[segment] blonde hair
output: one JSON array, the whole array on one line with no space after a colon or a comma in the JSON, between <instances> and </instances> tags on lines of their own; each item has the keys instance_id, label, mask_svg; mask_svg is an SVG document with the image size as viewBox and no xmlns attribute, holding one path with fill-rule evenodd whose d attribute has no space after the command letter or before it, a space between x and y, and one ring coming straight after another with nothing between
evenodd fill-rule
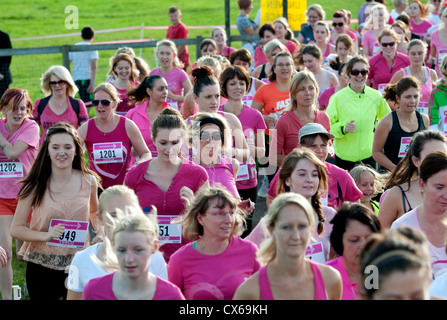
<instances>
[{"instance_id":1,"label":"blonde hair","mask_svg":"<svg viewBox=\"0 0 447 320\"><path fill-rule=\"evenodd\" d=\"M156 47L156 51L158 52L160 47L162 46L166 46L171 48L173 52L173 66L181 69L184 67L184 64L180 61L178 57L178 53L176 45L173 41L166 39L165 39L157 42Z\"/></svg>"},{"instance_id":2,"label":"blonde hair","mask_svg":"<svg viewBox=\"0 0 447 320\"><path fill-rule=\"evenodd\" d=\"M112 198L119 197L128 198L131 202L135 204L135 206L139 206L139 201L137 196L134 190L130 188L125 185L115 185L105 189L101 194L99 198L98 205L98 215L102 217L104 215L109 212L105 212L105 204Z\"/></svg>"},{"instance_id":3,"label":"blonde hair","mask_svg":"<svg viewBox=\"0 0 447 320\"><path fill-rule=\"evenodd\" d=\"M112 101L117 102L117 104L122 101L120 100L119 94L117 90L111 83L107 82L106 82L98 85L94 90L93 94L95 94L100 91L103 91L107 93L112 99Z\"/></svg>"},{"instance_id":4,"label":"blonde hair","mask_svg":"<svg viewBox=\"0 0 447 320\"><path fill-rule=\"evenodd\" d=\"M310 226L309 230L314 230L315 222L314 211L309 201L303 196L296 193L289 192L280 194L274 199L269 207L266 217L262 221L264 229L265 227L271 233L275 226L279 216L283 208L289 205L296 205L302 209L307 216ZM261 243L260 248L257 253L257 259L263 264L267 264L276 258L277 253L276 242L274 236L270 236Z\"/></svg>"},{"instance_id":5,"label":"blonde hair","mask_svg":"<svg viewBox=\"0 0 447 320\"><path fill-rule=\"evenodd\" d=\"M363 164L359 164L352 168L349 172L349 173L355 182L356 184L360 181L361 177L364 172L368 172L372 174L374 178L374 186L375 192L373 196L373 197L380 193L384 192L384 187L386 180L387 175L383 174L381 174L371 167Z\"/></svg>"},{"instance_id":6,"label":"blonde hair","mask_svg":"<svg viewBox=\"0 0 447 320\"><path fill-rule=\"evenodd\" d=\"M316 109L317 98L319 94L319 87L317 82L313 73L307 70L304 70L299 72L292 78L290 86L290 110L294 110L297 108L298 102L296 98L296 94L301 88L306 81L311 81L316 89L316 93L314 99L314 104L313 108Z\"/></svg>"},{"instance_id":7,"label":"blonde hair","mask_svg":"<svg viewBox=\"0 0 447 320\"><path fill-rule=\"evenodd\" d=\"M69 70L63 66L59 65L53 65L42 75L41 79L41 89L46 95L50 95L52 92L50 85L51 76L54 75L58 77L58 78L67 82L67 87L66 92L69 97L74 97L78 91L78 88L75 83L71 75Z\"/></svg>"},{"instance_id":8,"label":"blonde hair","mask_svg":"<svg viewBox=\"0 0 447 320\"><path fill-rule=\"evenodd\" d=\"M144 234L147 240L150 245L156 247L158 242L159 232L156 213L152 213L148 216L145 216L142 210L138 205L134 207L126 207L125 210L116 209L116 219L112 218L107 212L106 215L113 228L113 232L110 239L105 237L103 244L104 246L104 255L100 261L96 255L92 255L92 259L101 267L109 272L119 271L119 264L114 249L116 235L120 232L124 231L135 232L140 232Z\"/></svg>"},{"instance_id":9,"label":"blonde hair","mask_svg":"<svg viewBox=\"0 0 447 320\"><path fill-rule=\"evenodd\" d=\"M440 68L441 76L436 82L435 84L438 86L447 86L447 54L442 60L442 61L439 67Z\"/></svg>"}]
</instances>

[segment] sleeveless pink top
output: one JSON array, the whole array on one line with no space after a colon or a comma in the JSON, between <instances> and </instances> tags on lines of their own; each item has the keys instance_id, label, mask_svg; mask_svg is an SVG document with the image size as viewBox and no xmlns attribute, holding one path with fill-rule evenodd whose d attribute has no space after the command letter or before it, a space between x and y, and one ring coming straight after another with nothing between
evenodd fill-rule
<instances>
[{"instance_id":1,"label":"sleeveless pink top","mask_svg":"<svg viewBox=\"0 0 447 320\"><path fill-rule=\"evenodd\" d=\"M433 84L431 76L430 69L427 67L425 67L425 75L427 80L422 84L420 86L420 93L421 95L418 107L418 111L427 115L431 114L431 107L429 103L432 89L433 89ZM410 67L406 67L401 69L402 71L403 77L410 76L411 76L411 72Z\"/></svg>"},{"instance_id":2,"label":"sleeveless pink top","mask_svg":"<svg viewBox=\"0 0 447 320\"><path fill-rule=\"evenodd\" d=\"M125 125L126 119L124 116L120 116L119 122L116 128L111 132L105 133L99 130L95 123L95 118L90 119L88 123L88 131L85 140L85 144L88 152L89 162L89 168L97 173L102 179L102 186L106 188L113 185L122 184L125 176L130 165L131 155L131 143L126 131ZM118 148L119 143L121 143L121 148Z\"/></svg>"},{"instance_id":3,"label":"sleeveless pink top","mask_svg":"<svg viewBox=\"0 0 447 320\"><path fill-rule=\"evenodd\" d=\"M325 287L324 280L321 273L318 263L308 259L305 260L310 263L314 277L314 281L315 293L314 300L328 300L327 293ZM274 300L273 293L272 293L267 273L267 265L260 268L258 278L259 276L260 296L260 300Z\"/></svg>"}]
</instances>

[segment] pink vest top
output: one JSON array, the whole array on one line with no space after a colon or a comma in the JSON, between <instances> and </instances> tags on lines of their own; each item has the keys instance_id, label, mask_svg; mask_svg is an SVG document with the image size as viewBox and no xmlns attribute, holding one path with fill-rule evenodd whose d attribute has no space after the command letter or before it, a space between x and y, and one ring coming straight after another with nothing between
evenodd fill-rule
<instances>
[{"instance_id":1,"label":"pink vest top","mask_svg":"<svg viewBox=\"0 0 447 320\"><path fill-rule=\"evenodd\" d=\"M310 263L314 277L314 281L315 293L314 300L328 300L324 282L318 263L308 259L305 260ZM267 272L267 266L260 267L259 274L260 300L274 300L273 294L269 282Z\"/></svg>"}]
</instances>

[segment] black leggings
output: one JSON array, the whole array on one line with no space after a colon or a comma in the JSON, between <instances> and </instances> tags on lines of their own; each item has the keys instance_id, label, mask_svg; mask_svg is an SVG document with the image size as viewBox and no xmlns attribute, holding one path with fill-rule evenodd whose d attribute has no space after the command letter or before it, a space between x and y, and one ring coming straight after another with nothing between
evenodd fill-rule
<instances>
[{"instance_id":1,"label":"black leggings","mask_svg":"<svg viewBox=\"0 0 447 320\"><path fill-rule=\"evenodd\" d=\"M257 199L257 186L249 189L238 189L238 192L242 200L250 199L252 202L256 203ZM252 222L253 212L248 216L246 218L246 229L240 237L244 238L249 235L252 230Z\"/></svg>"},{"instance_id":2,"label":"black leggings","mask_svg":"<svg viewBox=\"0 0 447 320\"><path fill-rule=\"evenodd\" d=\"M35 263L27 262L26 275L26 283L30 299L31 300L41 300L52 301L61 299L66 300L67 290L65 283L68 274L63 270L53 270Z\"/></svg>"}]
</instances>

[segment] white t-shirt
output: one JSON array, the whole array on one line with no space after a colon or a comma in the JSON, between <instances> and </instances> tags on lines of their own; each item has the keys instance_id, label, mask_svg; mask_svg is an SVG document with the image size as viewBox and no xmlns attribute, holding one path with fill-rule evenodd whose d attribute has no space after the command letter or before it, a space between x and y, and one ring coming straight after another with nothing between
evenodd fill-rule
<instances>
[{"instance_id":1,"label":"white t-shirt","mask_svg":"<svg viewBox=\"0 0 447 320\"><path fill-rule=\"evenodd\" d=\"M446 273L447 273L447 258L446 247L436 247L428 241L429 251L430 249L432 267L433 277L435 279ZM411 227L418 230L421 230L417 215L418 207L408 212L393 222L390 229L395 229L402 226L406 226Z\"/></svg>"},{"instance_id":2,"label":"white t-shirt","mask_svg":"<svg viewBox=\"0 0 447 320\"><path fill-rule=\"evenodd\" d=\"M90 246L83 250L76 253L70 266L67 284L67 288L76 292L82 292L85 286L91 279L106 275L109 273L98 265L92 258L92 256L97 256L98 251L101 243L97 243L97 244ZM150 272L165 280L168 280L166 263L162 255L158 250L151 257L149 272Z\"/></svg>"},{"instance_id":3,"label":"white t-shirt","mask_svg":"<svg viewBox=\"0 0 447 320\"><path fill-rule=\"evenodd\" d=\"M85 51L69 52L69 60L73 62L72 72L72 76L74 81L79 80L87 80L91 79L90 70L90 66L91 60L97 60L99 57L98 51L96 50L94 51ZM90 43L86 41L80 42L74 45L90 45Z\"/></svg>"}]
</instances>

